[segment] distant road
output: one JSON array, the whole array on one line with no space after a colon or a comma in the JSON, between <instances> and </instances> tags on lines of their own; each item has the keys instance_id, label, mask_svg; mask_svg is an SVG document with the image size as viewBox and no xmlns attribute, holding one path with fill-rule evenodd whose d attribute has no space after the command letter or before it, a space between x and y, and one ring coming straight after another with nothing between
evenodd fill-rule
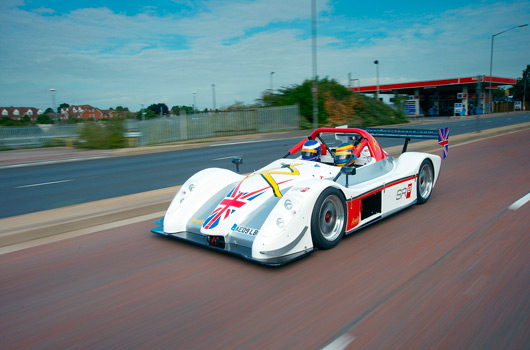
<instances>
[{"instance_id":1,"label":"distant road","mask_svg":"<svg viewBox=\"0 0 530 350\"><path fill-rule=\"evenodd\" d=\"M230 161L233 156L243 157L244 161L241 167L241 172L251 172L284 155L288 149L299 141L301 138L287 135L281 139L261 140L214 144L200 148L185 150L163 152L123 157L116 157L22 167L0 169L0 187L2 195L0 197L0 218L7 217L131 194L179 185L196 172L209 167L218 167L236 170ZM450 126L450 135L457 135L476 131L478 124L482 130L522 123L530 122L530 113L518 113L513 115L485 118L481 116L479 125L476 119L454 120L442 120L426 124L400 126L404 128L429 129L438 129L446 126ZM402 144L403 140L389 139L379 139L383 148Z\"/></svg>"}]
</instances>

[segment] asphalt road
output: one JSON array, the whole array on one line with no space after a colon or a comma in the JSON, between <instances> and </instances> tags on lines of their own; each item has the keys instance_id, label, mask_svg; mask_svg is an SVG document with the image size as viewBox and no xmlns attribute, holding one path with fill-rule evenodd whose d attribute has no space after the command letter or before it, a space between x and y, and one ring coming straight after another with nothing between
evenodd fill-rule
<instances>
[{"instance_id":1,"label":"asphalt road","mask_svg":"<svg viewBox=\"0 0 530 350\"><path fill-rule=\"evenodd\" d=\"M316 252L298 262L279 268L267 268L237 258L150 234L151 222L147 221L11 253L0 255L0 348L7 349L416 349L530 349L530 236L528 230L530 203L518 207L512 205L529 192L530 176L530 130L452 148L448 159L443 162L440 178L428 203L411 208L347 237L335 249Z\"/></svg>"},{"instance_id":2,"label":"asphalt road","mask_svg":"<svg viewBox=\"0 0 530 350\"><path fill-rule=\"evenodd\" d=\"M0 169L0 189L2 194L0 198L0 218L2 218L93 201L179 185L196 172L209 167L219 167L235 170L235 166L229 162L233 156L242 156L244 161L240 172L251 172L282 156L302 138L287 135L285 138L277 139L215 144L199 148L122 157L112 157L99 159ZM468 119L451 121L444 119L437 122L427 124L401 126L406 128L433 129L449 126L451 136L477 131L477 119ZM511 115L497 117L481 118L479 124L481 129L487 129L530 121L530 113L519 113ZM383 148L401 144L402 140L380 138L380 142Z\"/></svg>"}]
</instances>

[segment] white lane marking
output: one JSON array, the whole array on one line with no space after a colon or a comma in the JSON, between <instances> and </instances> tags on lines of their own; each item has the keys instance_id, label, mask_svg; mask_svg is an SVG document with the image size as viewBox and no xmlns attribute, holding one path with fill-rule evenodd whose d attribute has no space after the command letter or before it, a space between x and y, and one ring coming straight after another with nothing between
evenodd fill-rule
<instances>
[{"instance_id":1,"label":"white lane marking","mask_svg":"<svg viewBox=\"0 0 530 350\"><path fill-rule=\"evenodd\" d=\"M0 169L14 168L31 166L42 165L46 165L60 163L68 162L72 162L84 160L90 160L95 159L108 158L108 155L99 155L95 156L87 156L71 158L59 159L40 161L31 161L23 163L8 164L4 165L0 165Z\"/></svg>"},{"instance_id":2,"label":"white lane marking","mask_svg":"<svg viewBox=\"0 0 530 350\"><path fill-rule=\"evenodd\" d=\"M53 184L62 183L73 181L75 180L73 179L67 179L69 180L64 180L56 181L41 183L26 185L14 187L15 188L23 188L41 186Z\"/></svg>"},{"instance_id":3,"label":"white lane marking","mask_svg":"<svg viewBox=\"0 0 530 350\"><path fill-rule=\"evenodd\" d=\"M353 336L351 336L346 333L345 333L340 336L324 347L323 346L322 350L341 350L346 349L346 347L356 338Z\"/></svg>"},{"instance_id":4,"label":"white lane marking","mask_svg":"<svg viewBox=\"0 0 530 350\"><path fill-rule=\"evenodd\" d=\"M516 210L518 209L529 201L530 201L530 192L515 202L511 205L510 205L508 209L512 210Z\"/></svg>"},{"instance_id":5,"label":"white lane marking","mask_svg":"<svg viewBox=\"0 0 530 350\"><path fill-rule=\"evenodd\" d=\"M233 156L222 157L213 159L211 160L215 161L220 160L233 159L235 157L240 157L237 155Z\"/></svg>"}]
</instances>

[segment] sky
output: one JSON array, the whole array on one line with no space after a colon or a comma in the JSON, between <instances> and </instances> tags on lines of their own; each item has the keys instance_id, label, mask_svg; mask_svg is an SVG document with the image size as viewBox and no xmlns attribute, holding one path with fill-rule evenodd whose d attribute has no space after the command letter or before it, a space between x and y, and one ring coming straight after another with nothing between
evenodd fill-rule
<instances>
[{"instance_id":1,"label":"sky","mask_svg":"<svg viewBox=\"0 0 530 350\"><path fill-rule=\"evenodd\" d=\"M311 0L151 0L77 0L1 0L0 5L0 107L52 107L52 87L57 104L77 105L88 104L103 109L123 106L135 111L154 103L164 103L170 108L176 105L195 105L200 110L213 107L214 95L217 109L238 103L253 104L272 86L274 90L299 84L312 77ZM530 23L530 2L526 0L504 1L471 0L465 1L395 1L317 0L317 75L336 80L347 87L349 83L365 86L376 84L376 67L373 61L378 60L380 84L485 75L489 75L491 42L492 35L519 25ZM493 76L518 78L530 60L530 26L511 30L494 37Z\"/></svg>"}]
</instances>

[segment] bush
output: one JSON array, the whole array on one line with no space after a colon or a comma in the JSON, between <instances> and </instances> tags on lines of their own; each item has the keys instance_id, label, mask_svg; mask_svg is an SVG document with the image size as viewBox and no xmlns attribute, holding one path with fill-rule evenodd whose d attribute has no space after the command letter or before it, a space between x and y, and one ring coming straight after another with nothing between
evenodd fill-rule
<instances>
[{"instance_id":1,"label":"bush","mask_svg":"<svg viewBox=\"0 0 530 350\"><path fill-rule=\"evenodd\" d=\"M79 148L94 149L107 149L122 148L126 146L126 141L123 135L124 131L122 120L114 120L109 122L104 122L93 123L95 122L84 123L79 132L79 141L75 146Z\"/></svg>"}]
</instances>

